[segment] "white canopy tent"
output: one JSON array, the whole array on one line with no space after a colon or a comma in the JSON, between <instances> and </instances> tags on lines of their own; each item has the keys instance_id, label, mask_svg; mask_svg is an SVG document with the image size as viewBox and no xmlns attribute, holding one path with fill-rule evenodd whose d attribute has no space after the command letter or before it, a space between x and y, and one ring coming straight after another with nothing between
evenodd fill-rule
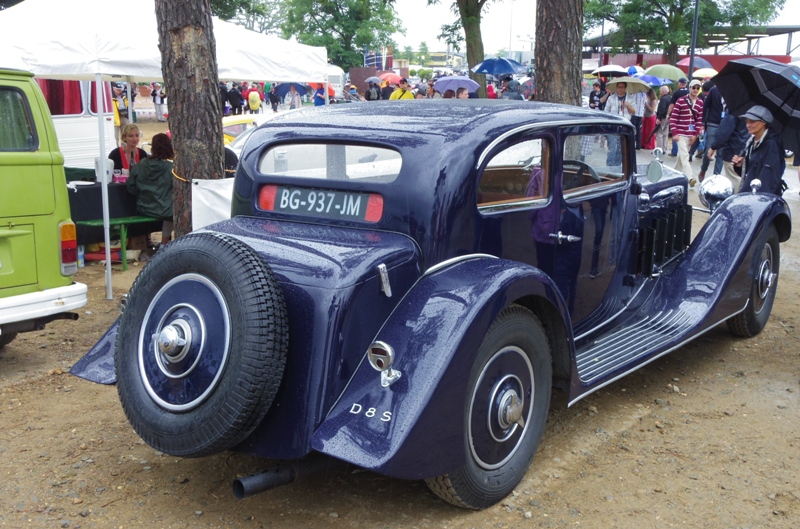
<instances>
[{"instance_id":1,"label":"white canopy tent","mask_svg":"<svg viewBox=\"0 0 800 529\"><path fill-rule=\"evenodd\" d=\"M38 77L52 79L97 80L97 109L103 109L102 80L163 81L154 0L140 0L120 18L113 16L108 0L27 0L0 12L0 66L31 71ZM285 80L327 83L327 53L324 48L308 46L261 34L214 18L213 22L219 78L223 80L243 80L252 81ZM104 184L102 193L106 250L106 298L112 299L109 216L107 190ZM103 112L98 112L99 141L101 157L104 150Z\"/></svg>"},{"instance_id":2,"label":"white canopy tent","mask_svg":"<svg viewBox=\"0 0 800 529\"><path fill-rule=\"evenodd\" d=\"M0 12L0 62L1 66L32 71L38 77L53 79L96 80L97 73L105 80L123 80L127 76L139 81L163 81L154 0L139 0L121 19L110 16L108 0L25 0L19 4ZM218 75L221 80L250 81L282 80L287 81L326 82L327 54L325 48L309 46L263 34L214 18L213 26L217 49Z\"/></svg>"}]
</instances>

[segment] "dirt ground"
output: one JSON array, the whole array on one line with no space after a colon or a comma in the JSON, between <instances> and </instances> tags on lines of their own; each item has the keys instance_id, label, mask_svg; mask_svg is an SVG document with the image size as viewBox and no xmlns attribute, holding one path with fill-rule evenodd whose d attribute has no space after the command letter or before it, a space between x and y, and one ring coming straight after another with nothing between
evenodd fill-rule
<instances>
[{"instance_id":1,"label":"dirt ground","mask_svg":"<svg viewBox=\"0 0 800 529\"><path fill-rule=\"evenodd\" d=\"M733 338L723 326L567 409L565 394L556 391L543 444L521 485L500 504L481 512L462 511L438 500L423 483L394 480L350 467L239 501L230 492L233 478L272 466L271 462L232 452L201 459L179 459L156 452L138 438L125 419L114 387L85 382L67 373L72 364L90 348L117 316L117 301L105 300L104 269L99 263L79 270L75 280L88 284L90 300L77 322L54 322L44 331L23 334L0 352L0 527L124 528L309 527L417 528L618 527L797 528L800 524L800 316L800 235L782 245L781 275L777 298L768 327L756 339ZM134 265L126 272L115 266L112 280L115 298L126 292L142 265ZM789 200L797 216L797 190Z\"/></svg>"}]
</instances>

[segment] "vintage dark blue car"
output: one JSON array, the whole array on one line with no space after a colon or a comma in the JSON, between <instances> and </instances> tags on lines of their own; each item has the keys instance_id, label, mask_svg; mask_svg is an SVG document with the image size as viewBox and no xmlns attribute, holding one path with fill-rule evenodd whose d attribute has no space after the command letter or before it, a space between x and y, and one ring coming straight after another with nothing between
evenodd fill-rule
<instances>
[{"instance_id":1,"label":"vintage dark blue car","mask_svg":"<svg viewBox=\"0 0 800 529\"><path fill-rule=\"evenodd\" d=\"M568 391L570 405L724 322L736 336L754 336L767 324L778 283L780 243L791 236L790 211L781 197L756 192L735 194L718 186L703 191L713 210L693 240L687 177L654 163L637 171L632 125L614 116L570 106L479 100L339 105L292 113L256 130L245 145L235 179L231 219L187 235L160 249L134 282L118 326L72 372L99 381L116 381L123 408L135 431L155 449L177 456L202 456L233 449L283 461L277 471L236 480L234 490L241 497L289 480L287 467L308 471L323 454L391 477L425 480L436 494L456 505L480 510L509 495L527 471L544 431L553 387Z\"/></svg>"}]
</instances>

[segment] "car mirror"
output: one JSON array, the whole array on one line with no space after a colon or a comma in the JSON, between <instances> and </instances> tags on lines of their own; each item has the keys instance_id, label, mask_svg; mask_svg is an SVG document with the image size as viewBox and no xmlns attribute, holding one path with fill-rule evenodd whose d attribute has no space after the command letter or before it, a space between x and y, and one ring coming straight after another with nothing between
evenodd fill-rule
<instances>
[{"instance_id":1,"label":"car mirror","mask_svg":"<svg viewBox=\"0 0 800 529\"><path fill-rule=\"evenodd\" d=\"M649 181L654 183L659 181L662 177L663 172L661 163L657 159L649 163L646 173L646 176Z\"/></svg>"}]
</instances>

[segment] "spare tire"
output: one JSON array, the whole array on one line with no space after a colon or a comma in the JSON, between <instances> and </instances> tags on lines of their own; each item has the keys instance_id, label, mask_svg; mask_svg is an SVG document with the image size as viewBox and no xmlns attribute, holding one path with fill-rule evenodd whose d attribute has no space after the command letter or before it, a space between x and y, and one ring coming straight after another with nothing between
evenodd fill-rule
<instances>
[{"instance_id":1,"label":"spare tire","mask_svg":"<svg viewBox=\"0 0 800 529\"><path fill-rule=\"evenodd\" d=\"M134 282L122 317L116 343L115 360L119 396L127 418L140 437L155 449L171 455L189 457L208 455L229 449L244 440L261 422L272 404L283 375L288 347L288 318L282 292L268 264L253 248L226 235L204 232L186 235L161 248L150 261Z\"/></svg>"}]
</instances>

